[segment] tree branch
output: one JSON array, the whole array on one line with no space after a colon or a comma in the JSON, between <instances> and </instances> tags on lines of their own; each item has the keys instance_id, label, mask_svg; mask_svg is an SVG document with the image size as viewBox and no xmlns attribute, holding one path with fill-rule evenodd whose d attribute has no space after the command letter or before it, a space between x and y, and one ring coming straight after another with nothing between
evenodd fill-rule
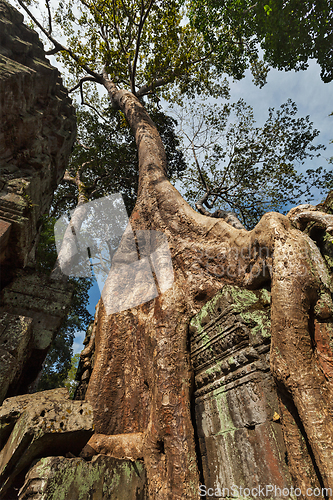
<instances>
[{"instance_id":1,"label":"tree branch","mask_svg":"<svg viewBox=\"0 0 333 500\"><path fill-rule=\"evenodd\" d=\"M309 222L315 222L319 224L323 229L330 234L333 234L333 216L320 211L314 206L308 204L304 204L294 208L289 211L287 215L288 219L292 221L295 226L301 230L303 230Z\"/></svg>"},{"instance_id":2,"label":"tree branch","mask_svg":"<svg viewBox=\"0 0 333 500\"><path fill-rule=\"evenodd\" d=\"M58 206L65 200L63 199L68 199L75 200L75 196L70 194L64 194L61 198L57 200L53 208L51 214L50 212L50 217L54 217L56 213Z\"/></svg>"},{"instance_id":3,"label":"tree branch","mask_svg":"<svg viewBox=\"0 0 333 500\"><path fill-rule=\"evenodd\" d=\"M81 141L77 140L77 144L84 149L88 151L92 148L91 147L84 145Z\"/></svg>"},{"instance_id":4,"label":"tree branch","mask_svg":"<svg viewBox=\"0 0 333 500\"><path fill-rule=\"evenodd\" d=\"M238 229L246 229L243 225L239 220L234 212L217 209L213 214L209 212L204 208L203 204L207 202L209 195L207 192L202 198L195 203L197 210L202 214L209 217L216 218L222 218L229 224L234 227Z\"/></svg>"},{"instance_id":5,"label":"tree branch","mask_svg":"<svg viewBox=\"0 0 333 500\"><path fill-rule=\"evenodd\" d=\"M140 20L138 29L138 33L136 43L136 48L133 62L133 66L131 78L131 86L132 92L135 96L135 77L138 58L139 53L141 36L143 27L146 20L148 16L152 6L154 2L154 0L150 0L145 14L144 11L144 5L142 0L142 4L140 17Z\"/></svg>"},{"instance_id":6,"label":"tree branch","mask_svg":"<svg viewBox=\"0 0 333 500\"><path fill-rule=\"evenodd\" d=\"M127 52L123 43L123 42L120 31L119 30L118 24L116 21L115 5L115 1L113 0L112 0L113 10L112 8L113 13L113 17L114 25L115 30L121 46L122 52L123 50L124 55L126 55L126 51Z\"/></svg>"},{"instance_id":7,"label":"tree branch","mask_svg":"<svg viewBox=\"0 0 333 500\"><path fill-rule=\"evenodd\" d=\"M125 5L123 0L121 0L121 3L125 12L125 13L129 20L132 24L137 26L140 24L135 22L133 17L130 14L126 6Z\"/></svg>"},{"instance_id":8,"label":"tree branch","mask_svg":"<svg viewBox=\"0 0 333 500\"><path fill-rule=\"evenodd\" d=\"M154 83L148 85L148 84L143 85L136 93L137 98L142 97L150 93L156 88L164 85L171 82L174 75L172 73L172 75L166 78L160 78L154 81Z\"/></svg>"},{"instance_id":9,"label":"tree branch","mask_svg":"<svg viewBox=\"0 0 333 500\"><path fill-rule=\"evenodd\" d=\"M36 25L48 39L48 40L52 42L55 48L47 53L48 55L63 51L68 53L78 64L81 67L90 75L94 77L98 83L102 83L101 80L101 75L91 70L86 64L82 64L79 57L69 48L65 47L52 37L52 35L44 28L27 7L22 0L17 0L19 4L25 11L33 21Z\"/></svg>"},{"instance_id":10,"label":"tree branch","mask_svg":"<svg viewBox=\"0 0 333 500\"><path fill-rule=\"evenodd\" d=\"M98 83L94 77L88 76L90 77L84 77L80 79L80 80L75 86L71 88L68 92L71 93L77 89L83 86L82 85L82 84L87 81L92 81Z\"/></svg>"},{"instance_id":11,"label":"tree branch","mask_svg":"<svg viewBox=\"0 0 333 500\"><path fill-rule=\"evenodd\" d=\"M191 145L194 158L199 174L200 178L208 196L210 195L210 189L209 189L205 179L204 177L196 155L195 148L193 143L192 141Z\"/></svg>"},{"instance_id":12,"label":"tree branch","mask_svg":"<svg viewBox=\"0 0 333 500\"><path fill-rule=\"evenodd\" d=\"M70 93L79 88L80 88L81 102L81 104L86 106L90 108L97 113L97 114L100 118L106 122L107 122L107 119L93 106L89 103L88 103L84 100L83 89L83 83L87 81L92 81L96 82L96 79L93 77L85 77L80 80L80 82L71 89L69 90L69 94Z\"/></svg>"},{"instance_id":13,"label":"tree branch","mask_svg":"<svg viewBox=\"0 0 333 500\"><path fill-rule=\"evenodd\" d=\"M66 170L62 180L61 183L64 181L67 182L76 184L75 179L75 178L70 175L68 170Z\"/></svg>"},{"instance_id":14,"label":"tree branch","mask_svg":"<svg viewBox=\"0 0 333 500\"><path fill-rule=\"evenodd\" d=\"M207 193L195 203L195 205L198 211L202 214L207 216L212 217L212 214L205 209L203 205L205 203L206 205L206 202L210 194L210 193L207 192Z\"/></svg>"},{"instance_id":15,"label":"tree branch","mask_svg":"<svg viewBox=\"0 0 333 500\"><path fill-rule=\"evenodd\" d=\"M46 0L46 5L48 12L49 29L49 35L53 34L52 33L52 20L50 7L49 2L49 0Z\"/></svg>"}]
</instances>

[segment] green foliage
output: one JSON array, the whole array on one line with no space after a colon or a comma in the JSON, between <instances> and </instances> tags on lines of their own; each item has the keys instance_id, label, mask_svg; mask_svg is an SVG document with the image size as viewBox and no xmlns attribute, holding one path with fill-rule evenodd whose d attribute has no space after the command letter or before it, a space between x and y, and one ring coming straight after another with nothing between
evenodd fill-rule
<instances>
[{"instance_id":1,"label":"green foliage","mask_svg":"<svg viewBox=\"0 0 333 500\"><path fill-rule=\"evenodd\" d=\"M92 284L92 280L85 278L70 278L68 281L74 285L73 297L68 315L59 332L52 343L44 362L42 375L38 386L38 390L46 390L55 388L63 385L71 365L71 358L73 354L72 346L74 338L77 332L86 329L92 318L87 308L89 298L88 291ZM56 219L53 217L44 216L42 229L37 254L37 269L42 272L49 274L53 268L56 261L57 257L53 227Z\"/></svg>"},{"instance_id":2,"label":"green foliage","mask_svg":"<svg viewBox=\"0 0 333 500\"><path fill-rule=\"evenodd\" d=\"M275 68L289 70L304 70L308 65L308 59L316 59L321 68L321 77L324 82L330 82L333 78L333 60L332 56L333 34L333 10L330 0L303 1L295 0L263 0L255 2L248 0L190 0L191 10L190 17L195 27L203 33L208 46L218 52L218 67L223 68L230 74L235 74L239 78L243 76L246 68L259 58L259 45L264 51L264 58L267 63Z\"/></svg>"},{"instance_id":3,"label":"green foliage","mask_svg":"<svg viewBox=\"0 0 333 500\"><path fill-rule=\"evenodd\" d=\"M104 67L113 82L121 88L129 89L140 96L147 95L151 97L161 95L165 98L171 98L177 88L177 94L192 92L223 92L223 88L217 80L218 73L214 65L214 57L210 50L206 51L202 36L190 24L186 16L185 8L180 0L124 0L120 1L108 0L67 0L59 3L54 18L55 23L60 27L67 40L67 48L77 56L73 59L69 52L61 51L58 56L68 69L73 81L85 75L87 69L99 75Z\"/></svg>"},{"instance_id":4,"label":"green foliage","mask_svg":"<svg viewBox=\"0 0 333 500\"><path fill-rule=\"evenodd\" d=\"M305 174L298 171L297 166L302 165L308 160L319 155L318 151L324 149L322 145L313 146L312 142L320 133L313 129L309 117L297 118L297 107L290 99L278 109L269 108L267 122L261 127L256 127L252 108L241 99L237 103L220 106L215 105L193 105L183 110L184 115L190 119L182 119L184 143L188 156L195 154L196 159L186 173L184 183L186 189L185 196L193 205L209 191L206 206L212 208L211 202L217 208L234 211L246 227L252 228L266 211L282 211L287 204L295 204L303 200L309 202L313 198L311 190L314 186L324 193L327 187L322 185L322 176L327 174L321 167L316 170L307 170Z\"/></svg>"}]
</instances>

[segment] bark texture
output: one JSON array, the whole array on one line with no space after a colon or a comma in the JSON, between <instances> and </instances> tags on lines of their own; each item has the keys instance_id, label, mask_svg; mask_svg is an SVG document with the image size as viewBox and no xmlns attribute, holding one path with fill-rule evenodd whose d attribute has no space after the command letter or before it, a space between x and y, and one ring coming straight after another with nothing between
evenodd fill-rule
<instances>
[{"instance_id":1,"label":"bark texture","mask_svg":"<svg viewBox=\"0 0 333 500\"><path fill-rule=\"evenodd\" d=\"M104 82L113 104L123 111L136 138L139 158L139 188L137 204L130 218L131 227L138 236L138 230L157 230L167 236L173 264L174 280L172 287L150 301L122 312L108 315L102 302L98 309L95 333L95 361L86 396L95 411L95 433L110 435L126 434L127 447L131 432L135 438L142 432L142 452L148 476L149 499L197 499L199 479L190 406L193 377L189 356L188 339L188 322L212 296L227 283L254 290L271 281L272 301L272 355L271 368L282 395L291 401L304 428L316 468L325 487L333 487L332 469L333 431L331 422L332 394L331 383L327 376L332 357L330 344L331 334L332 305L328 272L320 252L309 236L297 229L287 217L276 213L267 213L253 230L236 229L223 220L204 216L193 211L166 178L166 163L164 149L156 128L139 101L129 92L119 90L104 77ZM129 254L128 243L125 236L118 250L118 264L125 264ZM122 280L118 290L114 282L110 290L113 298L122 292L124 281L132 279L130 271ZM102 435L100 447L105 448L107 441ZM290 447L290 460L297 459ZM94 446L99 447L96 435ZM305 484L313 484L303 477Z\"/></svg>"}]
</instances>

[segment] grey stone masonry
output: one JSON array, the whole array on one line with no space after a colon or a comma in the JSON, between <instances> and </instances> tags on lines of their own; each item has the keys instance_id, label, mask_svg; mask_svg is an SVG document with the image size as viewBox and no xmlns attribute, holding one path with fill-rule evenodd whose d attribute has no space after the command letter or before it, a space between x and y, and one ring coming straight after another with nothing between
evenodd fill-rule
<instances>
[{"instance_id":1,"label":"grey stone masonry","mask_svg":"<svg viewBox=\"0 0 333 500\"><path fill-rule=\"evenodd\" d=\"M195 415L203 475L203 485L202 492L210 490L216 498L223 499L231 497L237 499L244 498L244 488L250 488L247 492L259 486L274 485L282 489L291 486L291 480L285 458L285 448L279 420L277 395L275 385L269 369L270 329L270 294L266 289L251 291L227 285L192 319L190 326L191 358L195 373Z\"/></svg>"},{"instance_id":2,"label":"grey stone masonry","mask_svg":"<svg viewBox=\"0 0 333 500\"><path fill-rule=\"evenodd\" d=\"M6 498L7 493L20 475L29 469L34 459L46 456L70 453L74 455L78 455L93 433L93 412L91 407L87 402L69 400L67 395L56 390L6 399L0 410L0 421L4 429L1 434L3 447L0 452L0 498Z\"/></svg>"},{"instance_id":3,"label":"grey stone masonry","mask_svg":"<svg viewBox=\"0 0 333 500\"><path fill-rule=\"evenodd\" d=\"M50 65L36 32L23 24L23 16L12 6L4 0L0 0L0 219L12 225L7 243L11 249L10 255L0 251L1 264L22 267L33 257L41 215L48 211L54 191L63 176L76 135L76 121L74 108L62 83L58 70Z\"/></svg>"}]
</instances>

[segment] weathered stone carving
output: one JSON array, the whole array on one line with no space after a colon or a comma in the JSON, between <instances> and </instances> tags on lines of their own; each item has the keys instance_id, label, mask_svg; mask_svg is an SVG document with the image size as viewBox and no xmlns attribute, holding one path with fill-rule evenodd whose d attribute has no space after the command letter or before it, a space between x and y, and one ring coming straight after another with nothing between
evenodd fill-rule
<instances>
[{"instance_id":1,"label":"weathered stone carving","mask_svg":"<svg viewBox=\"0 0 333 500\"><path fill-rule=\"evenodd\" d=\"M191 357L195 373L195 414L203 473L204 486L222 494L213 498L224 498L236 495L232 493L232 486L252 488L260 485L273 484L282 489L291 485L291 480L286 462L285 450L279 417L279 410L275 384L269 370L270 328L270 294L267 290L251 291L227 285L193 318L190 325Z\"/></svg>"},{"instance_id":2,"label":"weathered stone carving","mask_svg":"<svg viewBox=\"0 0 333 500\"><path fill-rule=\"evenodd\" d=\"M19 493L19 500L70 500L74 499L87 500L137 500L147 500L145 484L146 476L143 464L139 461L119 460L101 455L96 455L89 463L80 458L49 457L41 459L29 472L26 477L26 481Z\"/></svg>"},{"instance_id":3,"label":"weathered stone carving","mask_svg":"<svg viewBox=\"0 0 333 500\"><path fill-rule=\"evenodd\" d=\"M32 258L40 223L39 219L49 208L55 188L63 176L76 134L76 123L74 109L62 83L58 70L50 65L45 56L42 43L35 32L23 24L23 16L7 2L0 0L0 188L0 219L11 225L11 229L7 237L7 244L11 249L10 254L4 252L1 240L1 264L7 268L23 267ZM2 267L2 281L6 278Z\"/></svg>"},{"instance_id":4,"label":"weathered stone carving","mask_svg":"<svg viewBox=\"0 0 333 500\"><path fill-rule=\"evenodd\" d=\"M62 84L59 72L47 60L37 33L23 24L23 16L7 2L0 0L0 263L1 267L0 328L0 354L1 358L0 379L0 404L5 397L28 391L29 385L37 376L48 349L63 319L67 313L72 291L65 283L53 281L34 272L35 251L41 224L41 216L47 212L51 204L53 193L64 173L76 134L76 124L75 111ZM14 341L8 342L10 336Z\"/></svg>"},{"instance_id":5,"label":"weathered stone carving","mask_svg":"<svg viewBox=\"0 0 333 500\"><path fill-rule=\"evenodd\" d=\"M6 399L0 409L0 436L1 442L0 463L0 497L4 498L19 475L27 471L34 459L43 456L71 453L78 455L90 437L93 433L93 414L91 406L87 403L69 400L67 390L61 389Z\"/></svg>"},{"instance_id":6,"label":"weathered stone carving","mask_svg":"<svg viewBox=\"0 0 333 500\"><path fill-rule=\"evenodd\" d=\"M16 357L15 378L8 385L8 380L3 380L7 385L9 389L7 397L17 394L27 392L29 386L37 376L51 343L67 312L71 301L72 289L66 282L55 281L30 269L19 271L13 281L3 290L1 296L0 319L2 315L7 326L3 334L0 328L0 347L14 355L7 347L6 339L15 316L20 315L21 320L16 322L16 338L20 338L23 345L20 358ZM29 331L25 331L28 323L31 327ZM18 332L19 325L22 329Z\"/></svg>"}]
</instances>

